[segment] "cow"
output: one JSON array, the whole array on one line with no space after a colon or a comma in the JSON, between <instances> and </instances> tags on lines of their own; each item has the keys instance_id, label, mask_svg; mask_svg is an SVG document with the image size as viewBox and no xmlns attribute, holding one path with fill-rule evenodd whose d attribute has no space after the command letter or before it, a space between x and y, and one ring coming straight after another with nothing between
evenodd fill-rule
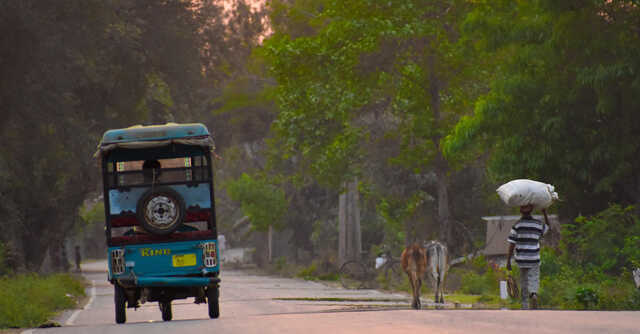
<instances>
[{"instance_id":1,"label":"cow","mask_svg":"<svg viewBox=\"0 0 640 334\"><path fill-rule=\"evenodd\" d=\"M421 309L420 293L422 282L422 278L425 272L427 261L425 248L416 243L414 243L403 250L401 257L401 262L403 270L407 273L412 290L413 298L411 306L415 309Z\"/></svg>"},{"instance_id":2,"label":"cow","mask_svg":"<svg viewBox=\"0 0 640 334\"><path fill-rule=\"evenodd\" d=\"M448 256L447 247L438 241L431 241L424 244L424 249L426 250L426 254L428 266L428 270L435 294L434 302L437 304L444 304L444 282L448 268Z\"/></svg>"}]
</instances>

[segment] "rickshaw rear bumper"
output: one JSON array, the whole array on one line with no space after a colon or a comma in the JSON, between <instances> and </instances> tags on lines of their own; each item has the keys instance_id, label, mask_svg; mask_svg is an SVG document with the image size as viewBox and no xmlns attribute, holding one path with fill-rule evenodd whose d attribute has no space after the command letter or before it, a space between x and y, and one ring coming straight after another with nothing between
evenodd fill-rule
<instances>
[{"instance_id":1,"label":"rickshaw rear bumper","mask_svg":"<svg viewBox=\"0 0 640 334\"><path fill-rule=\"evenodd\" d=\"M201 287L219 284L221 280L217 277L137 277L133 278L126 278L117 280L120 285L127 287L197 287Z\"/></svg>"}]
</instances>

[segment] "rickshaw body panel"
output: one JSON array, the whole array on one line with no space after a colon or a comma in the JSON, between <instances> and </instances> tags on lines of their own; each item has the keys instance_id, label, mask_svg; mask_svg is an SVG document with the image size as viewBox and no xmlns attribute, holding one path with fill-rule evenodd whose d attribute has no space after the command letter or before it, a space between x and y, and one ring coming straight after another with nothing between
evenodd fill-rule
<instances>
[{"instance_id":1,"label":"rickshaw body panel","mask_svg":"<svg viewBox=\"0 0 640 334\"><path fill-rule=\"evenodd\" d=\"M164 243L142 244L109 247L109 280L122 280L139 286L138 282L146 282L148 287L149 281L140 278L153 278L159 286L168 286L172 284L185 284L189 282L195 282L189 278L215 276L219 271L219 262L213 267L205 267L202 254L202 244L206 242L212 242L217 244L215 239ZM113 250L124 249L124 273L114 274ZM181 277L185 279L183 283L178 282ZM163 284L163 277L166 279ZM179 259L183 259L181 263Z\"/></svg>"},{"instance_id":2,"label":"rickshaw body panel","mask_svg":"<svg viewBox=\"0 0 640 334\"><path fill-rule=\"evenodd\" d=\"M143 194L148 191L151 187L137 187L124 191L113 189L109 191L109 200L110 204L109 213L112 215L117 215L129 212L133 213L136 212L137 203ZM184 200L186 208L211 209L211 203L209 185L202 183L195 185L170 185L168 186L180 194Z\"/></svg>"}]
</instances>

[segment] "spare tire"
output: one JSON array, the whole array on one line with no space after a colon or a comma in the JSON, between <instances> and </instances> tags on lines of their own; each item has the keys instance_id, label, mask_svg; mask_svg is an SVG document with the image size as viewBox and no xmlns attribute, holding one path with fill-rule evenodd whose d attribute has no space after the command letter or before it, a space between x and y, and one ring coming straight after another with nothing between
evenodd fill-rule
<instances>
[{"instance_id":1,"label":"spare tire","mask_svg":"<svg viewBox=\"0 0 640 334\"><path fill-rule=\"evenodd\" d=\"M139 221L144 229L153 234L160 235L166 235L171 233L177 229L183 222L185 213L185 204L181 195L170 187L157 187L149 190L142 195L138 202L136 213Z\"/></svg>"}]
</instances>

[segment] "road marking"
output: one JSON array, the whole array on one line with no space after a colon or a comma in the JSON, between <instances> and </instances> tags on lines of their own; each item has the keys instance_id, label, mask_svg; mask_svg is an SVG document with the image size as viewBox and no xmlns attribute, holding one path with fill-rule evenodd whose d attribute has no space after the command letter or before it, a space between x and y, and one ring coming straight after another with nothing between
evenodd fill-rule
<instances>
[{"instance_id":1,"label":"road marking","mask_svg":"<svg viewBox=\"0 0 640 334\"><path fill-rule=\"evenodd\" d=\"M28 329L30 330L26 330L22 332L20 333L22 334L32 334L34 331L34 329Z\"/></svg>"},{"instance_id":2,"label":"road marking","mask_svg":"<svg viewBox=\"0 0 640 334\"><path fill-rule=\"evenodd\" d=\"M92 304L95 300L96 292L95 280L92 280L92 287L90 291L90 298L86 305L81 309L76 310L69 318L65 323L66 326L71 326L81 311L90 309ZM32 334L30 333L21 333L24 334Z\"/></svg>"}]
</instances>

